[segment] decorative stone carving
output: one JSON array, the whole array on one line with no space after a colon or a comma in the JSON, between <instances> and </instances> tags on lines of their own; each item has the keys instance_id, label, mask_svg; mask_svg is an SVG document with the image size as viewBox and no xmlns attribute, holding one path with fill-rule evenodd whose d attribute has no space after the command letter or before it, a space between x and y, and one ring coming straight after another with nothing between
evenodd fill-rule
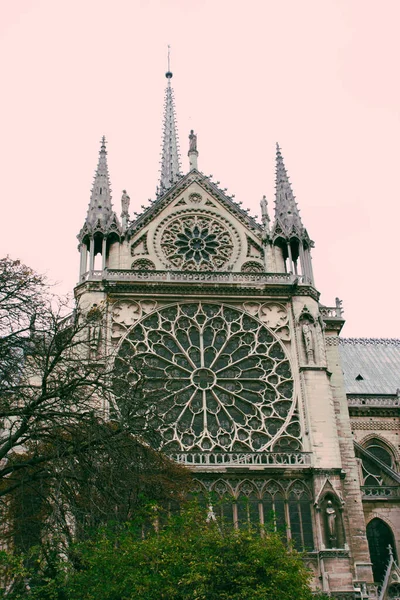
<instances>
[{"instance_id":1,"label":"decorative stone carving","mask_svg":"<svg viewBox=\"0 0 400 600\"><path fill-rule=\"evenodd\" d=\"M126 300L122 300L115 303L112 310L112 325L111 334L113 339L117 339L123 336L127 331L139 318L155 309L157 305L157 301L147 300L137 302Z\"/></svg>"},{"instance_id":2,"label":"decorative stone carving","mask_svg":"<svg viewBox=\"0 0 400 600\"><path fill-rule=\"evenodd\" d=\"M263 257L263 251L262 247L252 240L251 238L247 237L247 257L252 257L262 259Z\"/></svg>"},{"instance_id":3,"label":"decorative stone carving","mask_svg":"<svg viewBox=\"0 0 400 600\"><path fill-rule=\"evenodd\" d=\"M326 517L326 530L327 528L326 534L329 541L330 542L329 547L333 548L337 546L337 540L336 511L333 506L332 501L328 500L325 511Z\"/></svg>"},{"instance_id":4,"label":"decorative stone carving","mask_svg":"<svg viewBox=\"0 0 400 600\"><path fill-rule=\"evenodd\" d=\"M295 408L294 387L290 364L283 345L260 322L238 309L218 304L193 302L159 309L132 327L120 347L115 364L116 381L122 384L136 368L143 376L143 393L148 399L148 426L161 432L163 448L172 451L261 451L269 449L276 451L298 450L301 446L300 426Z\"/></svg>"},{"instance_id":5,"label":"decorative stone carving","mask_svg":"<svg viewBox=\"0 0 400 600\"><path fill-rule=\"evenodd\" d=\"M150 271L155 270L155 263L150 260L146 258L142 258L137 260L132 263L131 268L133 270L146 271Z\"/></svg>"},{"instance_id":6,"label":"decorative stone carving","mask_svg":"<svg viewBox=\"0 0 400 600\"><path fill-rule=\"evenodd\" d=\"M259 310L261 305L257 302L245 302L243 305L243 309L249 314L253 316L258 316Z\"/></svg>"},{"instance_id":7,"label":"decorative stone carving","mask_svg":"<svg viewBox=\"0 0 400 600\"><path fill-rule=\"evenodd\" d=\"M264 269L263 265L257 262L253 261L248 261L242 265L241 270L243 272L262 272L265 270Z\"/></svg>"},{"instance_id":8,"label":"decorative stone carving","mask_svg":"<svg viewBox=\"0 0 400 600\"><path fill-rule=\"evenodd\" d=\"M378 430L399 430L400 424L398 421L394 422L390 421L377 421L371 419L371 421L351 421L351 429L354 430L373 430L371 431Z\"/></svg>"},{"instance_id":9,"label":"decorative stone carving","mask_svg":"<svg viewBox=\"0 0 400 600\"><path fill-rule=\"evenodd\" d=\"M197 136L198 135L194 134L194 130L192 130L190 131L189 140L189 152L197 152Z\"/></svg>"},{"instance_id":10,"label":"decorative stone carving","mask_svg":"<svg viewBox=\"0 0 400 600\"><path fill-rule=\"evenodd\" d=\"M235 247L234 238L237 233L230 227L224 224L221 220L205 214L195 214L180 214L172 219L168 218L160 225L161 233L159 237L159 245L161 252L160 258L168 268L174 267L182 270L209 271L226 269L228 265L238 252L238 240Z\"/></svg>"},{"instance_id":11,"label":"decorative stone carving","mask_svg":"<svg viewBox=\"0 0 400 600\"><path fill-rule=\"evenodd\" d=\"M87 315L88 325L88 332L89 354L91 358L97 357L100 347L102 327L102 312L97 304L93 304Z\"/></svg>"},{"instance_id":12,"label":"decorative stone carving","mask_svg":"<svg viewBox=\"0 0 400 600\"><path fill-rule=\"evenodd\" d=\"M342 514L341 507L336 497L332 494L327 494L324 498L320 506L324 538L324 544L326 548L345 548L344 539L344 532L342 520Z\"/></svg>"},{"instance_id":13,"label":"decorative stone carving","mask_svg":"<svg viewBox=\"0 0 400 600\"><path fill-rule=\"evenodd\" d=\"M264 322L269 328L274 329L278 328L286 324L288 320L287 312L285 308L282 304L274 303L265 303L260 307L259 312L259 316L260 320Z\"/></svg>"},{"instance_id":14,"label":"decorative stone carving","mask_svg":"<svg viewBox=\"0 0 400 600\"><path fill-rule=\"evenodd\" d=\"M141 236L141 237L131 244L131 256L141 255L146 254L148 254L147 239L147 233Z\"/></svg>"},{"instance_id":15,"label":"decorative stone carving","mask_svg":"<svg viewBox=\"0 0 400 600\"><path fill-rule=\"evenodd\" d=\"M308 364L315 364L315 349L313 337L313 333L311 327L311 325L305 322L302 326L302 332L304 343L305 350Z\"/></svg>"},{"instance_id":16,"label":"decorative stone carving","mask_svg":"<svg viewBox=\"0 0 400 600\"><path fill-rule=\"evenodd\" d=\"M112 317L114 322L129 327L140 318L141 314L141 309L140 305L136 302L130 301L120 301L115 304L113 308Z\"/></svg>"},{"instance_id":17,"label":"decorative stone carving","mask_svg":"<svg viewBox=\"0 0 400 600\"><path fill-rule=\"evenodd\" d=\"M202 197L200 193L194 192L189 195L189 201L195 204L199 204L202 200Z\"/></svg>"}]
</instances>

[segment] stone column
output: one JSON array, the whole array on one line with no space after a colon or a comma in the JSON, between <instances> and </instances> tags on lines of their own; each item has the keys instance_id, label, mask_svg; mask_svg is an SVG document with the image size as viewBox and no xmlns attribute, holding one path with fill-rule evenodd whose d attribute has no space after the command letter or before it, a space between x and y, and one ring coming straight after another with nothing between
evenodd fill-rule
<instances>
[{"instance_id":1,"label":"stone column","mask_svg":"<svg viewBox=\"0 0 400 600\"><path fill-rule=\"evenodd\" d=\"M90 241L90 245L89 266L89 270L91 273L94 269L94 238L91 238Z\"/></svg>"},{"instance_id":2,"label":"stone column","mask_svg":"<svg viewBox=\"0 0 400 600\"><path fill-rule=\"evenodd\" d=\"M104 271L106 267L106 257L107 241L106 237L103 237L102 244L102 270Z\"/></svg>"}]
</instances>

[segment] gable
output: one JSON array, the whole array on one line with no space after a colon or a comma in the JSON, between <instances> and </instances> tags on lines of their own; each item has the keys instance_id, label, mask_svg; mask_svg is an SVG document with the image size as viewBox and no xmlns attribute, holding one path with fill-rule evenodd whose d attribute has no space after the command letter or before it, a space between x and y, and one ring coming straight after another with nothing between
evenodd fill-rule
<instances>
[{"instance_id":1,"label":"gable","mask_svg":"<svg viewBox=\"0 0 400 600\"><path fill-rule=\"evenodd\" d=\"M133 223L128 232L130 251L132 255L140 245L139 240L146 239L146 249L157 270L244 271L264 271L264 252L260 226L217 188L203 175L193 171L159 199Z\"/></svg>"}]
</instances>

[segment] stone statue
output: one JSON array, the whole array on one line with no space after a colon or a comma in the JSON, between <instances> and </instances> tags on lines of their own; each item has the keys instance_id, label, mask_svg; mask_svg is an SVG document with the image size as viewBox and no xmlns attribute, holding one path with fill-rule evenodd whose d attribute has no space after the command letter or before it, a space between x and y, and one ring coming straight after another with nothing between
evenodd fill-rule
<instances>
[{"instance_id":1,"label":"stone statue","mask_svg":"<svg viewBox=\"0 0 400 600\"><path fill-rule=\"evenodd\" d=\"M129 215L129 212L130 198L127 194L126 190L123 190L122 196L121 198L122 214L121 216Z\"/></svg>"},{"instance_id":2,"label":"stone statue","mask_svg":"<svg viewBox=\"0 0 400 600\"><path fill-rule=\"evenodd\" d=\"M335 547L337 542L336 527L336 517L337 517L335 508L334 508L331 500L329 500L325 511L326 515L326 527L327 531L326 532L330 547Z\"/></svg>"},{"instance_id":3,"label":"stone statue","mask_svg":"<svg viewBox=\"0 0 400 600\"><path fill-rule=\"evenodd\" d=\"M193 133L195 132L192 129L190 132L189 138L190 142L189 147L189 152L196 151L197 153L197 135Z\"/></svg>"},{"instance_id":4,"label":"stone statue","mask_svg":"<svg viewBox=\"0 0 400 600\"><path fill-rule=\"evenodd\" d=\"M314 363L314 345L311 327L308 323L304 323L302 327L302 331L304 340L305 349L307 357L307 363Z\"/></svg>"},{"instance_id":5,"label":"stone statue","mask_svg":"<svg viewBox=\"0 0 400 600\"><path fill-rule=\"evenodd\" d=\"M337 297L335 298L336 312L336 316L338 317L342 317L343 311L343 301Z\"/></svg>"},{"instance_id":6,"label":"stone statue","mask_svg":"<svg viewBox=\"0 0 400 600\"><path fill-rule=\"evenodd\" d=\"M87 317L88 321L88 331L89 351L91 357L97 356L99 349L101 337L102 313L100 309L97 304L93 304L93 305L89 312Z\"/></svg>"}]
</instances>

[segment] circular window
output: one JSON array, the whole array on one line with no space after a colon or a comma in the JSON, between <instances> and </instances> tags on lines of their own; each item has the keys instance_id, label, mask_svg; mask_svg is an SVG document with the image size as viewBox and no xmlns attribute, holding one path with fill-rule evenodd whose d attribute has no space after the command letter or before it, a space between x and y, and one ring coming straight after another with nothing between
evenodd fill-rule
<instances>
[{"instance_id":1,"label":"circular window","mask_svg":"<svg viewBox=\"0 0 400 600\"><path fill-rule=\"evenodd\" d=\"M228 263L236 256L234 239L237 235L230 226L215 218L200 214L184 214L168 220L161 225L161 233L159 239L159 244L161 252L161 258L166 266L186 270L220 270L227 267ZM238 240L235 246L238 247Z\"/></svg>"},{"instance_id":2,"label":"circular window","mask_svg":"<svg viewBox=\"0 0 400 600\"><path fill-rule=\"evenodd\" d=\"M114 391L120 406L143 418L143 426L160 433L161 446L172 450L259 451L276 447L295 450L300 446L300 425L294 414L294 386L290 364L283 346L269 330L256 319L235 308L209 303L187 303L163 308L149 315L133 326L121 344L115 363Z\"/></svg>"}]
</instances>

